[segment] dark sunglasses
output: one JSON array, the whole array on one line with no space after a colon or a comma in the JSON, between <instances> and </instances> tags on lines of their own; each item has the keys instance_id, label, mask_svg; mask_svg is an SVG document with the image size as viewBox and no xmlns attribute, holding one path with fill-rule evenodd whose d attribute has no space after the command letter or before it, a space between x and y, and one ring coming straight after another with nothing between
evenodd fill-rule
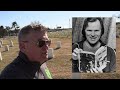
<instances>
[{"instance_id":1,"label":"dark sunglasses","mask_svg":"<svg viewBox=\"0 0 120 90\"><path fill-rule=\"evenodd\" d=\"M46 45L50 46L51 42L51 40L44 41L42 40L38 40L37 44L39 48L40 47L41 47L45 45Z\"/></svg>"}]
</instances>

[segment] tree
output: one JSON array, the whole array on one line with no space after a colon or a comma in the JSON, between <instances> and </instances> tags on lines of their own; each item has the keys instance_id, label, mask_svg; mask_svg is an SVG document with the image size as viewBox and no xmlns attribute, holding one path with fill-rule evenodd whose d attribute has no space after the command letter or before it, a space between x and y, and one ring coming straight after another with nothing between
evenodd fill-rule
<instances>
[{"instance_id":1,"label":"tree","mask_svg":"<svg viewBox=\"0 0 120 90\"><path fill-rule=\"evenodd\" d=\"M32 27L33 26L38 25L40 25L40 22L38 21L33 21L35 22L31 22Z\"/></svg>"},{"instance_id":2,"label":"tree","mask_svg":"<svg viewBox=\"0 0 120 90\"><path fill-rule=\"evenodd\" d=\"M0 26L0 37L3 38L3 31L4 27L2 26Z\"/></svg>"},{"instance_id":3,"label":"tree","mask_svg":"<svg viewBox=\"0 0 120 90\"><path fill-rule=\"evenodd\" d=\"M12 25L11 29L13 30L13 34L16 34L16 37L19 31L20 30L18 25L16 21L14 21L13 23L12 21Z\"/></svg>"},{"instance_id":4,"label":"tree","mask_svg":"<svg viewBox=\"0 0 120 90\"><path fill-rule=\"evenodd\" d=\"M8 26L4 26L7 28L5 28L7 31L7 35L11 36L10 35L10 27Z\"/></svg>"},{"instance_id":5,"label":"tree","mask_svg":"<svg viewBox=\"0 0 120 90\"><path fill-rule=\"evenodd\" d=\"M3 36L7 36L7 31L8 30L4 29L4 26L0 26L0 37L3 38Z\"/></svg>"},{"instance_id":6,"label":"tree","mask_svg":"<svg viewBox=\"0 0 120 90\"><path fill-rule=\"evenodd\" d=\"M12 23L12 28L14 28L18 27L18 25L16 21L15 21L13 22Z\"/></svg>"}]
</instances>

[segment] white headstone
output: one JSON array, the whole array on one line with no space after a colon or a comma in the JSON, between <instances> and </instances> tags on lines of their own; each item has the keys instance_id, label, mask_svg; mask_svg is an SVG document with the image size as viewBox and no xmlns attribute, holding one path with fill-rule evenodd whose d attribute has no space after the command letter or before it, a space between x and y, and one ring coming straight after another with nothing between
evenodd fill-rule
<instances>
[{"instance_id":1,"label":"white headstone","mask_svg":"<svg viewBox=\"0 0 120 90\"><path fill-rule=\"evenodd\" d=\"M2 43L0 41L0 48L2 48Z\"/></svg>"},{"instance_id":2,"label":"white headstone","mask_svg":"<svg viewBox=\"0 0 120 90\"><path fill-rule=\"evenodd\" d=\"M5 47L5 51L9 51L9 46L7 44Z\"/></svg>"},{"instance_id":3,"label":"white headstone","mask_svg":"<svg viewBox=\"0 0 120 90\"><path fill-rule=\"evenodd\" d=\"M0 40L0 43L3 44L3 40Z\"/></svg>"},{"instance_id":4,"label":"white headstone","mask_svg":"<svg viewBox=\"0 0 120 90\"><path fill-rule=\"evenodd\" d=\"M48 59L51 58L55 57L54 56L53 51L54 53L53 48L49 48L48 51Z\"/></svg>"},{"instance_id":5,"label":"white headstone","mask_svg":"<svg viewBox=\"0 0 120 90\"><path fill-rule=\"evenodd\" d=\"M0 59L2 62L2 56L0 51Z\"/></svg>"},{"instance_id":6,"label":"white headstone","mask_svg":"<svg viewBox=\"0 0 120 90\"><path fill-rule=\"evenodd\" d=\"M72 79L81 79L81 77L80 73L72 73Z\"/></svg>"},{"instance_id":7,"label":"white headstone","mask_svg":"<svg viewBox=\"0 0 120 90\"><path fill-rule=\"evenodd\" d=\"M14 46L12 40L10 40L10 47L13 47Z\"/></svg>"},{"instance_id":8,"label":"white headstone","mask_svg":"<svg viewBox=\"0 0 120 90\"><path fill-rule=\"evenodd\" d=\"M57 48L61 48L61 41L57 41Z\"/></svg>"},{"instance_id":9,"label":"white headstone","mask_svg":"<svg viewBox=\"0 0 120 90\"><path fill-rule=\"evenodd\" d=\"M51 40L51 44L52 42L53 44L52 39L49 39Z\"/></svg>"}]
</instances>

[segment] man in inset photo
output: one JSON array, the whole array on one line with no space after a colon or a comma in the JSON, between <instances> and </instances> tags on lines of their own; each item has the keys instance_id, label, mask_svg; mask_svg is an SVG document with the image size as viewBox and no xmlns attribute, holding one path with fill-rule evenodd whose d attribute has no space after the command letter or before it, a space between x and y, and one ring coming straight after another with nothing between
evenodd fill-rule
<instances>
[{"instance_id":1,"label":"man in inset photo","mask_svg":"<svg viewBox=\"0 0 120 90\"><path fill-rule=\"evenodd\" d=\"M115 24L112 24L113 18L105 19L107 18L93 17L89 17L87 18L72 18L75 19L73 23L73 33L72 50L72 73L80 72L87 73L102 73L111 72L115 72L116 64L116 58L115 45L113 45L114 41L113 43L109 42L111 38L109 37L112 37L111 31L115 32L117 30L114 30L113 25ZM114 47L110 47L109 44L111 43L113 46ZM80 23L80 19L84 22L82 23ZM82 27L78 27L78 24L82 25L80 26ZM116 38L112 38L112 39L116 40ZM105 29L105 25L108 25L106 27ZM79 19L78 21L76 20ZM80 30L81 28L81 33ZM78 29L79 31L77 31ZM106 23L107 21L107 24Z\"/></svg>"}]
</instances>

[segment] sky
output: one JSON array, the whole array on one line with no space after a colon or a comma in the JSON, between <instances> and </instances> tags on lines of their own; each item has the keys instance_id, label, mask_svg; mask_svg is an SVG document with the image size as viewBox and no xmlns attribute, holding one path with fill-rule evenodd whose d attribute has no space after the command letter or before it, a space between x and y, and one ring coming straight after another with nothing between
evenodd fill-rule
<instances>
[{"instance_id":1,"label":"sky","mask_svg":"<svg viewBox=\"0 0 120 90\"><path fill-rule=\"evenodd\" d=\"M71 28L72 26L72 17L110 17L115 16L113 17L120 15L120 11L0 11L0 27L1 25L6 26L10 26L10 27L12 26L12 22L16 21L17 23L20 27L21 29L24 25L25 26L31 23L31 22L38 21L43 25L50 28L56 28L57 26L61 26L63 28ZM116 18L116 21L119 22L120 22L120 19Z\"/></svg>"}]
</instances>

